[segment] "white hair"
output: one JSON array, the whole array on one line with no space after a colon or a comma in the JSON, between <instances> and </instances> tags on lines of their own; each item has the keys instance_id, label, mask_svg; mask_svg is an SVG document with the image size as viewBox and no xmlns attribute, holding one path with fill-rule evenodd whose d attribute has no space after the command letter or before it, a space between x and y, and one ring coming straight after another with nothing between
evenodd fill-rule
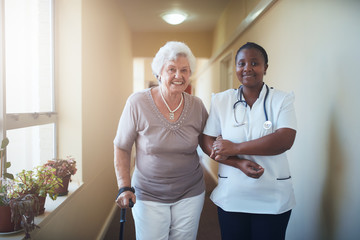
<instances>
[{"instance_id":1,"label":"white hair","mask_svg":"<svg viewBox=\"0 0 360 240\"><path fill-rule=\"evenodd\" d=\"M178 56L185 56L188 60L190 66L190 70L192 74L195 70L196 66L196 59L190 49L186 44L182 42L171 41L166 43L163 47L161 47L155 56L153 60L151 65L153 73L154 74L156 78L158 78L164 65L166 62L176 60Z\"/></svg>"}]
</instances>

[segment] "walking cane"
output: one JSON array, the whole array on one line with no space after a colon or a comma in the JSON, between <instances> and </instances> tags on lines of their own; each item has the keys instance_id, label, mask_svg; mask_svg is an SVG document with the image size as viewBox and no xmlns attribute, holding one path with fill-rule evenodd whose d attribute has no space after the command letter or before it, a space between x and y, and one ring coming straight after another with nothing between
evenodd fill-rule
<instances>
[{"instance_id":1,"label":"walking cane","mask_svg":"<svg viewBox=\"0 0 360 240\"><path fill-rule=\"evenodd\" d=\"M120 221L120 232L119 239L122 240L123 240L124 225L126 220L126 208L121 208ZM130 191L134 193L135 193L135 189L132 187L124 187L120 189L116 198L116 199L125 191ZM129 200L129 206L131 209L134 205L134 204L130 198Z\"/></svg>"},{"instance_id":2,"label":"walking cane","mask_svg":"<svg viewBox=\"0 0 360 240\"><path fill-rule=\"evenodd\" d=\"M123 240L124 226L124 225L126 221L126 208L121 208L120 219L120 229L119 240ZM129 206L131 209L134 205L134 204L130 198L129 202Z\"/></svg>"}]
</instances>

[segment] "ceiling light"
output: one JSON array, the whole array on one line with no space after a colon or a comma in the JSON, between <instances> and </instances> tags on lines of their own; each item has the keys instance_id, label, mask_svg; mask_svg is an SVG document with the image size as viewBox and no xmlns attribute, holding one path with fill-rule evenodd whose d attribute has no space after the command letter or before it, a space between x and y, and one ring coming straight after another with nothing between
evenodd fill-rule
<instances>
[{"instance_id":1,"label":"ceiling light","mask_svg":"<svg viewBox=\"0 0 360 240\"><path fill-rule=\"evenodd\" d=\"M163 18L164 22L165 21L170 24L175 25L182 23L187 18L187 14L180 12L168 12L160 16Z\"/></svg>"}]
</instances>

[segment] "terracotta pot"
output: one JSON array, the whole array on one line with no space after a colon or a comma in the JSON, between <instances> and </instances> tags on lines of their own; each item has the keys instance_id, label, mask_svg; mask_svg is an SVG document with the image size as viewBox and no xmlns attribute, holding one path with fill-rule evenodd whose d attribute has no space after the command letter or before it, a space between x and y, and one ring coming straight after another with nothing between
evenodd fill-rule
<instances>
[{"instance_id":1,"label":"terracotta pot","mask_svg":"<svg viewBox=\"0 0 360 240\"><path fill-rule=\"evenodd\" d=\"M45 203L46 197L37 196L39 200L39 213L38 215L44 214L45 210Z\"/></svg>"},{"instance_id":2,"label":"terracotta pot","mask_svg":"<svg viewBox=\"0 0 360 240\"><path fill-rule=\"evenodd\" d=\"M70 181L71 175L68 175L66 176L62 178L61 177L63 186L61 188L61 186L57 189L54 191L59 194L57 195L59 196L64 196L68 194L68 186Z\"/></svg>"},{"instance_id":3,"label":"terracotta pot","mask_svg":"<svg viewBox=\"0 0 360 240\"><path fill-rule=\"evenodd\" d=\"M5 205L7 206L0 206L0 232L13 232L14 230L14 223L11 222L11 209L9 205Z\"/></svg>"}]
</instances>

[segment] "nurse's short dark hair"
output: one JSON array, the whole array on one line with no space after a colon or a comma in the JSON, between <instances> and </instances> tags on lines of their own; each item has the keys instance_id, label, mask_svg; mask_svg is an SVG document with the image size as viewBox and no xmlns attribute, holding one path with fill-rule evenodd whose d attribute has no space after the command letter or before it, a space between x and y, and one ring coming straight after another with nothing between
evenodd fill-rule
<instances>
[{"instance_id":1,"label":"nurse's short dark hair","mask_svg":"<svg viewBox=\"0 0 360 240\"><path fill-rule=\"evenodd\" d=\"M240 51L244 49L249 49L254 48L260 51L264 58L265 64L268 64L268 56L264 48L257 44L253 42L247 42L247 43L241 46L238 50L235 57L235 65L236 63L237 57Z\"/></svg>"}]
</instances>

